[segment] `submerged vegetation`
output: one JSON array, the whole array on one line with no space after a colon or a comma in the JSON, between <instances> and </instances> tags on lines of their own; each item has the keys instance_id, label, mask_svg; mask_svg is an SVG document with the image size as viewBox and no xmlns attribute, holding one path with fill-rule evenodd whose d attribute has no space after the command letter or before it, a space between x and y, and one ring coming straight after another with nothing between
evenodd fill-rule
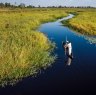
<instances>
[{"instance_id":1,"label":"submerged vegetation","mask_svg":"<svg viewBox=\"0 0 96 95\"><path fill-rule=\"evenodd\" d=\"M36 31L37 27L42 23L55 20L58 18L64 17L68 14L63 11L64 10L54 9L17 9L13 10L5 9L0 9L0 85L14 84L14 83L23 78L34 74L39 70L42 68L45 68L50 65L54 61L55 57L55 56L51 54L51 53L54 48L55 44L49 41L45 35L43 33Z\"/></svg>"},{"instance_id":2,"label":"submerged vegetation","mask_svg":"<svg viewBox=\"0 0 96 95\"><path fill-rule=\"evenodd\" d=\"M76 15L75 17L65 22L62 22L65 24L74 30L75 30L80 33L82 34L89 35L96 35L96 9L90 9L88 10L84 9L80 10L79 8L79 11L75 11Z\"/></svg>"}]
</instances>

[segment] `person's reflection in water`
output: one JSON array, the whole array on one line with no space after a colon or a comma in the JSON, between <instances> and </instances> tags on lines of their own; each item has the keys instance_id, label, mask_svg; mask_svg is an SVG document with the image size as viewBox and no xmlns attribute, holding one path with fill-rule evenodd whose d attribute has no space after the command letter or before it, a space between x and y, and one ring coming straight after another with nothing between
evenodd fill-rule
<instances>
[{"instance_id":1,"label":"person's reflection in water","mask_svg":"<svg viewBox=\"0 0 96 95\"><path fill-rule=\"evenodd\" d=\"M70 66L72 61L72 58L68 57L67 56L66 62L65 60L66 65Z\"/></svg>"}]
</instances>

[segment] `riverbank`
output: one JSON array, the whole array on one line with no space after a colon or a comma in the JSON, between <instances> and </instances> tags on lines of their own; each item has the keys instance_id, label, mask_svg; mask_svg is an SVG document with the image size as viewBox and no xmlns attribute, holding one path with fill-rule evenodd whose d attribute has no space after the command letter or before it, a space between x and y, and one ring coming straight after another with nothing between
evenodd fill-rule
<instances>
[{"instance_id":1,"label":"riverbank","mask_svg":"<svg viewBox=\"0 0 96 95\"><path fill-rule=\"evenodd\" d=\"M96 37L96 9L92 9L88 10L84 10L83 11L81 10L80 12L80 10L76 12L74 13L76 13L75 17L66 21L62 21L63 24L78 32L85 35L90 35L94 36L95 35Z\"/></svg>"},{"instance_id":2,"label":"riverbank","mask_svg":"<svg viewBox=\"0 0 96 95\"><path fill-rule=\"evenodd\" d=\"M78 9L67 9L59 8L61 9L55 8L51 8L53 9L44 8L40 9L36 8L38 9L16 9L12 10L8 9L8 10L3 9L2 11L0 8L0 85L14 84L23 78L36 74L42 68L46 68L51 65L54 61L55 60L55 56L51 54L54 48L55 48L55 44L48 39L47 36L42 33L38 31L36 31L39 26L43 23L49 22L50 21L54 21L57 19L67 16L70 12L73 13L78 12ZM81 10L84 11L86 10L80 9L79 8L79 12L82 13ZM74 19L78 16L78 15L74 18L71 18ZM71 19L70 20L67 21L71 21Z\"/></svg>"},{"instance_id":3,"label":"riverbank","mask_svg":"<svg viewBox=\"0 0 96 95\"><path fill-rule=\"evenodd\" d=\"M8 86L4 88L0 88L0 95L34 95L47 94L51 94L64 93L68 94L69 91L74 92L78 91L79 88L81 92L91 92L90 89L95 89L96 75L96 56L96 46L90 43L81 36L83 35L76 35L80 33L73 33L73 31L67 27L66 26L62 26L62 23L59 22L63 19L60 19L54 22L51 22L40 25L41 26L37 29L47 35L48 39L52 39L56 44L56 47L59 47L54 50L54 53L58 55L58 57L55 61L53 65L42 72L42 73L35 77L34 78L30 76L26 78L25 78L20 82L19 82L14 86ZM74 56L74 60L71 61L71 64L66 63L66 56L62 47L62 41L64 41L66 40L66 36L67 34L67 39L72 42L72 49ZM69 16L62 18L66 20L66 19L71 18L70 15ZM87 90L84 89L87 88ZM73 86L74 84L74 88ZM34 56L33 57L34 59Z\"/></svg>"},{"instance_id":4,"label":"riverbank","mask_svg":"<svg viewBox=\"0 0 96 95\"><path fill-rule=\"evenodd\" d=\"M53 50L55 45L53 44L55 43L50 42L47 37L43 33L36 31L39 25L45 22L53 21L57 19L68 15L63 11L65 10L53 9L32 9L23 10L25 9L15 10L4 10L3 8L3 11L0 11L0 85L4 86L5 85L10 84L14 84L23 78L28 76L33 75L38 72L41 68L46 68L52 64L54 62L55 56L50 54Z\"/></svg>"}]
</instances>

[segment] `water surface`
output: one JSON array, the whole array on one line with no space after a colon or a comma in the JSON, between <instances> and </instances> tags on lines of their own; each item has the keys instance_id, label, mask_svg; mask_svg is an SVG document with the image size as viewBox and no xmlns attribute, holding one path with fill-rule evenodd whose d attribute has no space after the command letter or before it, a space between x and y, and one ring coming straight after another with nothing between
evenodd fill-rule
<instances>
[{"instance_id":1,"label":"water surface","mask_svg":"<svg viewBox=\"0 0 96 95\"><path fill-rule=\"evenodd\" d=\"M51 22L43 24L39 27L39 31L43 32L50 40L55 42L57 47L54 51L54 52L58 57L53 65L47 69L43 71L34 78L30 77L23 80L17 84L13 88L12 86L8 86L5 88L1 88L0 91L0 95L8 94L9 95L42 95L40 94L48 95L46 94L50 95L53 94L53 95L57 94L60 95L64 95L64 92L65 93L69 94L67 93L77 92L79 89L79 93L83 94L80 92L82 91L86 92L85 93L93 91L96 87L96 48L95 43L90 43L89 37L91 40L91 37L90 37L79 35L78 34L67 27L63 26L61 22L60 21L68 19L73 17L74 16L70 14L69 16L62 19L60 19L55 22ZM62 41L65 41L66 37L67 35L67 39L71 41L72 43L74 59L72 60L70 64L65 63L66 59L66 57L64 51L62 47ZM61 94L62 92L63 94Z\"/></svg>"}]
</instances>

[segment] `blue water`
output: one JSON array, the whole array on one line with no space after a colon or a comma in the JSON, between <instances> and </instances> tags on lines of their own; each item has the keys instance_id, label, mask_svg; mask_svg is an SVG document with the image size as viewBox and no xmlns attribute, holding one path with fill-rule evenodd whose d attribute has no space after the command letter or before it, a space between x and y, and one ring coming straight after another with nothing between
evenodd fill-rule
<instances>
[{"instance_id":1,"label":"blue water","mask_svg":"<svg viewBox=\"0 0 96 95\"><path fill-rule=\"evenodd\" d=\"M1 94L0 95L8 94L9 95L42 95L52 95L50 94L56 95L56 94L60 95L64 95L66 93L75 93L79 91L80 94L90 92L92 93L96 87L96 49L95 42L93 45L92 43L90 44L89 40L87 40L85 36L79 35L78 34L67 27L63 26L61 22L60 21L68 19L74 16L72 15L70 15L66 18L62 19L55 21L57 22L52 22L44 24L43 24L39 27L39 31L43 32L50 40L56 43L56 47L57 47L54 51L54 52L57 56L57 58L51 67L43 71L34 78L30 77L23 80L17 84L13 87L12 86L8 86L5 88L1 88L0 91ZM69 65L65 62L67 58L62 47L62 41L66 41L66 37L67 35L67 39L71 41L72 42L73 54L74 58Z\"/></svg>"}]
</instances>

